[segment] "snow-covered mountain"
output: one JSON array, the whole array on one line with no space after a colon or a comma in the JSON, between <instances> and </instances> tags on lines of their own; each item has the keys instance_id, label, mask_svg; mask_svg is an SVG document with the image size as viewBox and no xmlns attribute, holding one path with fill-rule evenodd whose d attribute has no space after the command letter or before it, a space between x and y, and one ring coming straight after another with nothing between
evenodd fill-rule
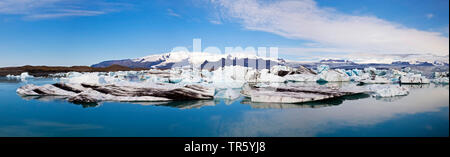
<instances>
[{"instance_id":1,"label":"snow-covered mountain","mask_svg":"<svg viewBox=\"0 0 450 157\"><path fill-rule=\"evenodd\" d=\"M170 53L152 55L134 59L114 60L106 61L96 64L92 65L92 67L107 67L115 64L135 68L139 67L142 68L159 68L163 69L175 67L180 67L189 65L193 65L198 67L207 68L217 68L222 66L231 65L239 65L247 67L254 67L263 68L270 63L270 66L277 65L283 65L285 60L273 58L262 57L250 54L241 53L223 54L217 54L197 52L172 52Z\"/></svg>"},{"instance_id":2,"label":"snow-covered mountain","mask_svg":"<svg viewBox=\"0 0 450 157\"><path fill-rule=\"evenodd\" d=\"M347 69L358 68L363 68L373 66L385 67L428 66L444 66L448 67L448 56L420 55L395 55L387 56L391 62L366 62L358 63L353 60L335 59L324 59L318 62L310 62L308 63L274 58L262 57L250 54L241 53L223 54L216 54L200 52L170 52L172 53L156 54L134 59L115 60L105 61L91 66L94 67L107 67L115 64L125 66L132 68L153 68L166 69L176 67L181 67L191 65L205 69L214 69L225 66L234 65L238 65L246 67L251 67L260 69L269 68L275 65L284 65L292 67L298 67L301 65L310 68L315 68L317 65L324 64L328 65L332 68L343 68ZM354 60L364 60L364 56L359 59ZM376 57L371 57L378 61Z\"/></svg>"}]
</instances>

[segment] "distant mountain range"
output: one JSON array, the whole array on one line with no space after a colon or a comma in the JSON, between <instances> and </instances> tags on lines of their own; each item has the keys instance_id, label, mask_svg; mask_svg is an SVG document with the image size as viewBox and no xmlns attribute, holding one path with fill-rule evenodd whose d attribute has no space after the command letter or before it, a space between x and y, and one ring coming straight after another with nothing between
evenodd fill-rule
<instances>
[{"instance_id":1,"label":"distant mountain range","mask_svg":"<svg viewBox=\"0 0 450 157\"><path fill-rule=\"evenodd\" d=\"M292 67L304 66L309 68L313 68L320 64L326 64L333 68L342 68L347 69L358 68L362 68L370 66L381 68L415 66L449 66L449 64L441 61L424 62L418 61L395 61L390 64L378 63L368 63L360 64L347 60L331 59L327 59L316 62L308 63L292 61L287 61L283 59L277 58L260 57L260 56L238 53L228 54L195 53L183 52L174 52L170 53L152 55L135 59L129 59L105 61L92 65L92 67L108 67L112 65L119 65L134 68L150 68L167 69L175 67L192 66L204 69L214 69L225 66L236 65L261 69L268 68L275 65L284 65Z\"/></svg>"},{"instance_id":2,"label":"distant mountain range","mask_svg":"<svg viewBox=\"0 0 450 157\"><path fill-rule=\"evenodd\" d=\"M193 66L198 67L204 69L214 69L225 66L236 65L261 69L265 68L269 68L275 65L285 65L285 61L282 59L276 59L265 57L261 57L254 55L238 53L232 54L222 54L200 53L176 52L172 52L174 53L169 53L153 55L135 59L130 59L116 60L104 61L97 64L92 65L92 67L107 67L113 65L119 65L126 66L132 68L151 68L166 69L174 67Z\"/></svg>"}]
</instances>

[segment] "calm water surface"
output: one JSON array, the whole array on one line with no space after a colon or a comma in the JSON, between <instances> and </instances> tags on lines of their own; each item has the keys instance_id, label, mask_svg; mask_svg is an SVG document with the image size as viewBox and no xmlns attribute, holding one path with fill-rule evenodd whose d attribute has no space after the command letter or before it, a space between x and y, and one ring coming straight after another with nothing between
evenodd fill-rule
<instances>
[{"instance_id":1,"label":"calm water surface","mask_svg":"<svg viewBox=\"0 0 450 157\"><path fill-rule=\"evenodd\" d=\"M73 136L77 137L84 136L186 136L296 136L420 136L449 136L449 86L429 84L431 85L408 86L411 93L407 96L379 99L373 98L367 95L360 95L311 103L299 104L264 104L252 103L243 98L232 101L217 100L158 103L117 103L109 102L98 105L75 105L54 97L22 97L16 94L15 90L26 83L18 81L13 81L0 78L0 136L52 136ZM28 80L28 83L41 84L54 83L51 79Z\"/></svg>"}]
</instances>

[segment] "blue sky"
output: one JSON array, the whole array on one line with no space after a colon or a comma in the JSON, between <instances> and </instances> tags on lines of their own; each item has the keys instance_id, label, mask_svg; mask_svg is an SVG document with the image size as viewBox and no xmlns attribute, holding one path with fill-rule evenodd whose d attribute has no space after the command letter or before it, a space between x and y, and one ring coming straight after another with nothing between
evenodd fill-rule
<instances>
[{"instance_id":1,"label":"blue sky","mask_svg":"<svg viewBox=\"0 0 450 157\"><path fill-rule=\"evenodd\" d=\"M224 1L192 0L165 1L161 0L149 1L101 0L0 0L0 66L37 65L90 65L104 60L134 58L171 51L172 47L181 46L192 47L192 38L202 38L202 47L215 46L222 48L229 46L252 46L279 47L280 56L293 60L306 60L324 56L341 57L357 54L363 54L367 56L389 54L430 54L442 56L448 55L449 7L449 0L314 0L282 1L267 0L263 1L249 0Z\"/></svg>"}]
</instances>

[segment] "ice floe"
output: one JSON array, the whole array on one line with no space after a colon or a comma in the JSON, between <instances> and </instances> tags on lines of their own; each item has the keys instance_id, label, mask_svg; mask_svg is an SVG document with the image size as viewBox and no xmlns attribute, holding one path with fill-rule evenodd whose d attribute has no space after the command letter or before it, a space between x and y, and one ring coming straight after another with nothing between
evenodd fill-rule
<instances>
[{"instance_id":1,"label":"ice floe","mask_svg":"<svg viewBox=\"0 0 450 157\"><path fill-rule=\"evenodd\" d=\"M363 79L359 81L366 84L384 84L393 83L393 81L387 78L380 76L374 76L374 77L366 79Z\"/></svg>"},{"instance_id":2,"label":"ice floe","mask_svg":"<svg viewBox=\"0 0 450 157\"><path fill-rule=\"evenodd\" d=\"M287 83L289 84L270 84L263 87L256 85L252 85L248 84L243 88L241 93L246 96L250 98L252 102L278 103L297 103L313 101L321 100L326 99L348 95L351 95L365 92L365 89L355 86L350 86L346 88L341 88L336 86L316 85L301 85L293 84Z\"/></svg>"},{"instance_id":3,"label":"ice floe","mask_svg":"<svg viewBox=\"0 0 450 157\"><path fill-rule=\"evenodd\" d=\"M415 74L409 73L405 75L400 77L400 83L405 84L425 84L430 83L430 80L420 74Z\"/></svg>"},{"instance_id":4,"label":"ice floe","mask_svg":"<svg viewBox=\"0 0 450 157\"><path fill-rule=\"evenodd\" d=\"M370 85L366 86L367 90L373 92L374 97L390 97L408 95L409 93L409 89L403 86L390 84L388 85L380 85L376 84L374 85Z\"/></svg>"},{"instance_id":5,"label":"ice floe","mask_svg":"<svg viewBox=\"0 0 450 157\"><path fill-rule=\"evenodd\" d=\"M351 80L349 76L344 70L340 69L330 69L328 65L319 65L317 68L318 76L319 74L318 79L317 81L322 82L346 82Z\"/></svg>"},{"instance_id":6,"label":"ice floe","mask_svg":"<svg viewBox=\"0 0 450 157\"><path fill-rule=\"evenodd\" d=\"M431 82L441 84L449 84L449 72L435 72L433 77L435 78L431 80Z\"/></svg>"},{"instance_id":7,"label":"ice floe","mask_svg":"<svg viewBox=\"0 0 450 157\"><path fill-rule=\"evenodd\" d=\"M91 103L103 101L139 102L140 101L159 101L182 100L198 100L213 99L215 91L215 89L196 85L187 85L159 84L154 84L146 86L131 86L131 84L125 86L123 85L116 85L110 84L106 85L88 84L83 83L81 84L76 84L57 83L53 84L47 84L42 86L38 86L30 84L18 88L16 92L20 95L27 96L66 96L70 102L79 103Z\"/></svg>"},{"instance_id":8,"label":"ice floe","mask_svg":"<svg viewBox=\"0 0 450 157\"><path fill-rule=\"evenodd\" d=\"M6 78L11 79L15 79L23 81L25 81L30 78L34 78L35 77L31 75L30 76L28 72L24 72L19 75L7 75Z\"/></svg>"},{"instance_id":9,"label":"ice floe","mask_svg":"<svg viewBox=\"0 0 450 157\"><path fill-rule=\"evenodd\" d=\"M240 89L233 89L229 88L224 90L220 90L215 94L214 98L226 99L233 100L239 98L241 96L240 91Z\"/></svg>"}]
</instances>

